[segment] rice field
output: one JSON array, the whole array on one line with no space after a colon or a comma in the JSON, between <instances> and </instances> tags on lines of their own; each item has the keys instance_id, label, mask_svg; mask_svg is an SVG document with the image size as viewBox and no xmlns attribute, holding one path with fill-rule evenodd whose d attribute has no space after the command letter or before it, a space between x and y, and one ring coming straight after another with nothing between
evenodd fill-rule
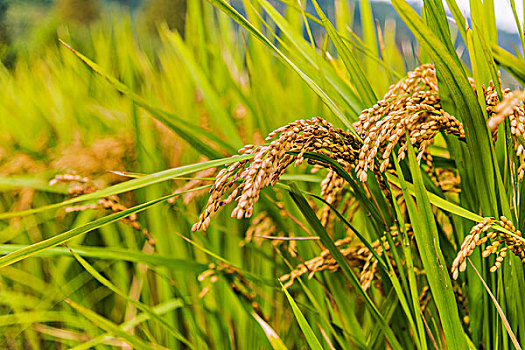
<instances>
[{"instance_id":1,"label":"rice field","mask_svg":"<svg viewBox=\"0 0 525 350\"><path fill-rule=\"evenodd\" d=\"M521 199L525 169L525 110L521 88L525 81L524 36L520 34L520 48L510 53L498 39L493 0L470 0L471 18L467 21L454 0L447 0L449 14L439 0L425 0L421 12L404 0L392 0L392 17L378 19L369 0L324 2L249 0L188 0L183 32L158 21L155 31L140 30L133 15L116 7L88 25L74 25L51 19L32 42L9 43L17 56L0 69L0 349L520 349L525 343L525 216ZM519 33L523 33L514 1L510 0ZM401 35L400 26L406 26L413 37Z\"/></svg>"}]
</instances>

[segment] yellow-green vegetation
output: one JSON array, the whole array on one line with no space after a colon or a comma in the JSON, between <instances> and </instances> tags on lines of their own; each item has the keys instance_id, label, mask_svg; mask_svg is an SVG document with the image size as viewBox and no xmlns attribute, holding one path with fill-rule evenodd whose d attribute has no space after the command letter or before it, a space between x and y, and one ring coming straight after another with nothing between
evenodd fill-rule
<instances>
[{"instance_id":1,"label":"yellow-green vegetation","mask_svg":"<svg viewBox=\"0 0 525 350\"><path fill-rule=\"evenodd\" d=\"M92 22L98 18L100 14L100 5L98 0L58 0L57 5L57 9L58 15L63 22L77 22L83 24L88 24Z\"/></svg>"},{"instance_id":2,"label":"yellow-green vegetation","mask_svg":"<svg viewBox=\"0 0 525 350\"><path fill-rule=\"evenodd\" d=\"M440 0L425 0L423 18L404 0L393 0L394 8L419 42L413 57L398 48L393 20L375 23L369 1L360 1L360 28L350 31L355 13L346 1L335 1L335 19L331 22L316 1L306 9L303 1L284 1L276 7L266 0L243 1L242 15L225 0L187 1L185 27L153 21L156 34L137 29L122 11L98 17L96 3L79 18L65 12L77 1L60 1L57 15L91 23L89 27L53 20L44 31L47 44L19 49L15 65L0 70L0 347L8 349L33 348L242 349L520 349L525 342L525 240L521 235L525 214L521 200L525 169L523 93L510 93L498 75L501 66L520 83L525 82L525 61L499 48L492 1L471 0L472 29L452 0L448 2L457 25L450 25ZM457 56L450 31L462 37L470 56L468 64ZM165 2L150 0L144 7L152 18Z\"/></svg>"}]
</instances>

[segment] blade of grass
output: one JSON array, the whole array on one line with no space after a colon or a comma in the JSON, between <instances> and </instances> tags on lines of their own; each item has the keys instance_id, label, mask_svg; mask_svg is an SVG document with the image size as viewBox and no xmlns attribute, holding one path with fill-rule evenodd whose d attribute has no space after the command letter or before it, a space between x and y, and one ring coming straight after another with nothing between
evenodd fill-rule
<instances>
[{"instance_id":1,"label":"blade of grass","mask_svg":"<svg viewBox=\"0 0 525 350\"><path fill-rule=\"evenodd\" d=\"M347 128L351 129L350 123L344 114L340 109L326 93L307 75L293 62L266 37L251 23L238 12L229 4L224 0L207 0L213 5L224 12L256 38L261 41L273 51L287 64L300 76L321 99L335 115Z\"/></svg>"},{"instance_id":2,"label":"blade of grass","mask_svg":"<svg viewBox=\"0 0 525 350\"><path fill-rule=\"evenodd\" d=\"M220 97L208 79L204 71L198 66L187 45L177 32L171 32L165 25L161 29L162 36L176 51L181 56L182 61L190 72L195 83L203 95L203 101L207 104L210 114L213 114L213 123L221 129L231 145L237 148L242 147L243 143L239 135L237 128L232 119L221 104Z\"/></svg>"},{"instance_id":3,"label":"blade of grass","mask_svg":"<svg viewBox=\"0 0 525 350\"><path fill-rule=\"evenodd\" d=\"M423 349L427 349L427 341L423 321L424 321L420 303L418 290L417 287L417 282L414 270L414 260L412 256L411 243L408 236L405 224L405 220L403 215L396 200L391 200L394 207L399 224L398 226L403 235L402 247L406 261L406 272L408 276L409 289L409 293L411 297L417 328L417 332L413 332L418 335L420 347ZM393 198L395 198L394 192L391 186L389 186ZM393 154L394 162L397 163L397 158L395 154ZM430 337L434 337L433 336L430 332Z\"/></svg>"},{"instance_id":4,"label":"blade of grass","mask_svg":"<svg viewBox=\"0 0 525 350\"><path fill-rule=\"evenodd\" d=\"M137 263L143 263L152 266L164 266L169 268L174 271L185 271L193 273L200 273L208 268L206 264L202 264L194 261L155 254L148 254L138 251L114 247L100 247L78 246L72 246L77 254L83 257L107 260L125 261ZM53 247L36 253L33 257L59 257L70 256L69 250L64 247ZM19 250L28 248L28 245L2 244L0 247L0 254L8 254Z\"/></svg>"},{"instance_id":5,"label":"blade of grass","mask_svg":"<svg viewBox=\"0 0 525 350\"><path fill-rule=\"evenodd\" d=\"M257 314L258 313L253 312L251 314L253 317L259 324L263 330L269 341L272 347L272 349L277 350L283 350L288 349L273 328L263 319Z\"/></svg>"},{"instance_id":6,"label":"blade of grass","mask_svg":"<svg viewBox=\"0 0 525 350\"><path fill-rule=\"evenodd\" d=\"M181 299L171 299L160 304L152 308L152 309L156 314L161 315L169 312L175 309L181 308L184 304ZM99 344L105 342L103 341L112 335L109 333L107 333L93 338L88 341L73 347L69 350L84 350L91 349L95 347ZM143 313L118 326L125 331L134 328L144 322L150 319L149 315Z\"/></svg>"},{"instance_id":7,"label":"blade of grass","mask_svg":"<svg viewBox=\"0 0 525 350\"><path fill-rule=\"evenodd\" d=\"M320 7L316 0L313 0L314 7L322 22L323 26L326 30L343 61L350 75L352 81L355 85L357 90L361 97L362 103L365 106L372 106L377 100L377 99L370 83L365 74L361 69L359 64L355 58L341 38L332 24L328 19Z\"/></svg>"},{"instance_id":8,"label":"blade of grass","mask_svg":"<svg viewBox=\"0 0 525 350\"><path fill-rule=\"evenodd\" d=\"M492 44L491 49L492 53L496 62L504 68L515 78L521 83L519 84L525 85L525 62L521 59L514 56L502 48Z\"/></svg>"},{"instance_id":9,"label":"blade of grass","mask_svg":"<svg viewBox=\"0 0 525 350\"><path fill-rule=\"evenodd\" d=\"M361 184L354 178L338 163L333 159L322 154L310 152L305 152L304 157L316 160L320 160L331 165L331 166L337 173L340 176L349 184L354 192L354 194L370 214L373 219L373 223L379 231L383 231L387 229L387 225L386 220L375 204L367 197L366 192ZM300 152L294 151L290 151L289 154L297 154Z\"/></svg>"},{"instance_id":10,"label":"blade of grass","mask_svg":"<svg viewBox=\"0 0 525 350\"><path fill-rule=\"evenodd\" d=\"M452 14L455 20L455 22L460 33L464 41L466 42L466 30L468 26L468 24L467 20L459 8L455 0L447 0L447 3Z\"/></svg>"},{"instance_id":11,"label":"blade of grass","mask_svg":"<svg viewBox=\"0 0 525 350\"><path fill-rule=\"evenodd\" d=\"M363 41L367 50L371 52L372 56L379 57L378 40L378 36L376 33L376 28L371 5L370 0L360 0L359 7L361 19L361 25L363 33ZM388 88L388 83L386 79L386 75L377 65L372 58L368 55L364 57L367 75L369 77L374 77L374 83L372 87L374 91L377 97L377 92L382 91ZM375 101L371 102L375 104Z\"/></svg>"},{"instance_id":12,"label":"blade of grass","mask_svg":"<svg viewBox=\"0 0 525 350\"><path fill-rule=\"evenodd\" d=\"M485 176L476 176L472 181L476 182L478 196L483 214L497 216L497 201L495 191L486 191L487 188L496 188L494 171L498 169L494 165L492 142L482 111L475 94L469 83L462 65L456 54L451 52L447 45L451 39L446 38L445 44L430 30L410 5L404 0L393 0L392 2L396 10L423 47L429 52L435 64L438 77L441 84L449 93L445 99L442 95L442 100L447 110L454 115L462 118L465 128L467 143L475 172ZM434 10L426 17L436 17L441 18L445 16L444 11L439 12L437 2Z\"/></svg>"},{"instance_id":13,"label":"blade of grass","mask_svg":"<svg viewBox=\"0 0 525 350\"><path fill-rule=\"evenodd\" d=\"M525 37L522 29L522 25L517 12L516 7L515 0L510 0L510 2L514 18L516 23L518 35L519 35L522 46L522 52L524 52L525 54Z\"/></svg>"},{"instance_id":14,"label":"blade of grass","mask_svg":"<svg viewBox=\"0 0 525 350\"><path fill-rule=\"evenodd\" d=\"M40 191L52 193L64 194L68 193L67 189L61 186L53 186L49 185L49 181L43 179L47 177L51 174L47 174L41 178L33 176L32 177L22 176L11 176L7 177L3 176L0 176L0 191L7 191L18 188L31 188Z\"/></svg>"},{"instance_id":15,"label":"blade of grass","mask_svg":"<svg viewBox=\"0 0 525 350\"><path fill-rule=\"evenodd\" d=\"M154 205L176 196L179 194L171 194L152 201L144 203L128 209L98 219L76 228L70 230L26 247L1 257L0 260L0 268L10 265L47 249L66 242L76 237L94 230L100 227L117 221L130 215L147 209Z\"/></svg>"},{"instance_id":16,"label":"blade of grass","mask_svg":"<svg viewBox=\"0 0 525 350\"><path fill-rule=\"evenodd\" d=\"M448 212L473 221L481 221L483 217L447 200L440 197L435 194L427 192L428 197L430 202L437 207L444 210ZM402 181L400 178L390 174L386 174L387 178L389 182L391 182L398 187L404 182L408 191L409 191L411 195L415 195L415 190L414 185L406 181Z\"/></svg>"},{"instance_id":17,"label":"blade of grass","mask_svg":"<svg viewBox=\"0 0 525 350\"><path fill-rule=\"evenodd\" d=\"M310 326L308 322L294 300L283 285L281 284L283 292L284 292L292 308L292 310L310 348L314 350L322 350L323 348Z\"/></svg>"},{"instance_id":18,"label":"blade of grass","mask_svg":"<svg viewBox=\"0 0 525 350\"><path fill-rule=\"evenodd\" d=\"M171 129L187 142L191 146L204 155L211 159L222 157L222 153L210 147L207 143L202 141L201 138L207 139L220 146L231 153L235 153L237 148L218 138L215 134L206 131L196 125L192 125L186 120L181 119L170 113L162 110L150 104L144 99L133 92L126 86L116 79L108 74L104 73L101 67L60 39L60 42L71 51L93 71L109 82L115 89L129 97L139 106L143 108L153 115L156 119Z\"/></svg>"},{"instance_id":19,"label":"blade of grass","mask_svg":"<svg viewBox=\"0 0 525 350\"><path fill-rule=\"evenodd\" d=\"M334 328L333 321L330 320L327 313L324 310L312 292L301 279L297 279L303 289L308 298L319 315L326 323L330 329L335 339L340 345L346 349L348 348L347 344L343 342L340 336ZM345 329L345 333L349 335L354 343L361 349L366 349L367 347L364 341L364 336L360 333L356 333L359 331L356 329L351 330ZM287 264L290 269L293 269L290 264L286 261Z\"/></svg>"}]
</instances>

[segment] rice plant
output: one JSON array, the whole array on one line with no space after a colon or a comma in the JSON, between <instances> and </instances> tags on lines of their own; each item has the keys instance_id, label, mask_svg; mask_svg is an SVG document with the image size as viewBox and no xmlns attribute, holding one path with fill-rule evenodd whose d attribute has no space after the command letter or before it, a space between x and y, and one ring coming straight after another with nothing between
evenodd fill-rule
<instances>
[{"instance_id":1,"label":"rice plant","mask_svg":"<svg viewBox=\"0 0 525 350\"><path fill-rule=\"evenodd\" d=\"M227 0L188 1L185 37L161 24L156 35L134 32L126 15L97 22L88 34L59 26L57 42L39 54L19 57L15 68L1 70L0 121L1 225L0 260L0 344L5 348L137 348L412 349L520 349L525 342L525 244L521 198L525 170L523 93L507 89L499 71L502 67L520 83L525 83L525 63L521 55L514 56L498 46L493 1L471 0L471 22L466 21L454 0L447 1L454 20L448 17L441 1L425 0L421 15L404 0L392 0L393 8L418 41L412 57L397 46L394 21L375 22L369 0L359 1L359 26L352 28L355 9L346 2L336 0L333 24L315 0L310 8L302 1L247 0L233 6ZM469 58L461 60L454 43L464 42Z\"/></svg>"}]
</instances>

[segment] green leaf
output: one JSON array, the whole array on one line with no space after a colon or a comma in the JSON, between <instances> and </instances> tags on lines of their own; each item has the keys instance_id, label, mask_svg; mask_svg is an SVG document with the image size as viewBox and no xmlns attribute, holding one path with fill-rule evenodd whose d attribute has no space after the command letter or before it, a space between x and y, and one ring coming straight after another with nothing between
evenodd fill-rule
<instances>
[{"instance_id":1,"label":"green leaf","mask_svg":"<svg viewBox=\"0 0 525 350\"><path fill-rule=\"evenodd\" d=\"M356 197L371 215L374 221L375 226L384 230L387 228L385 219L377 207L368 197L361 183L360 183L355 179L337 162L333 159L323 154L310 152L305 152L304 157L309 159L320 160L325 163L330 164L333 169L350 185ZM290 151L289 154L297 154L300 152L294 151Z\"/></svg>"},{"instance_id":2,"label":"green leaf","mask_svg":"<svg viewBox=\"0 0 525 350\"><path fill-rule=\"evenodd\" d=\"M423 325L422 317L419 317L422 313L419 296L417 281L414 269L414 259L412 255L411 245L412 243L409 238L406 227L405 220L405 215L402 213L396 200L393 200L392 203L394 207L396 215L398 219L398 227L402 234L403 234L402 247L405 257L406 273L408 277L408 282L409 286L407 292L410 296L412 301L412 305L414 312L417 329L413 333L418 335L420 348L425 349L427 348L427 338L426 331ZM395 198L395 195L391 185L390 187L389 185L392 198ZM397 163L397 158L395 154L393 154L394 162ZM401 188L399 184L397 187Z\"/></svg>"},{"instance_id":3,"label":"green leaf","mask_svg":"<svg viewBox=\"0 0 525 350\"><path fill-rule=\"evenodd\" d=\"M413 147L409 142L408 153L409 165L414 184L416 204L409 193L398 162L395 162L397 172L401 183L401 187L413 229L415 238L422 262L439 315L448 347L452 349L467 349L465 337L459 315L451 281L443 255L441 251L435 218L424 186L423 180Z\"/></svg>"},{"instance_id":4,"label":"green leaf","mask_svg":"<svg viewBox=\"0 0 525 350\"><path fill-rule=\"evenodd\" d=\"M213 115L213 119L211 122L219 128L234 147L239 148L244 146L237 129L232 119L221 104L220 97L211 84L206 75L196 63L195 60L187 46L177 32L172 32L165 26L163 26L162 34L166 40L177 52L181 57L183 62L189 71L196 85L203 95L203 101L207 105L210 115Z\"/></svg>"},{"instance_id":5,"label":"green leaf","mask_svg":"<svg viewBox=\"0 0 525 350\"><path fill-rule=\"evenodd\" d=\"M444 44L426 25L410 5L404 0L393 0L392 3L398 13L421 44L433 59L440 84L445 87L448 93L447 97L441 96L446 110L450 113L462 119L465 129L466 139L470 154L472 165L476 174L484 174L484 176L476 176L471 180L476 183L477 193L484 215L497 215L497 203L495 191L486 191L487 188L497 188L494 174L497 170L493 156L492 140L475 93L471 87L460 61L456 54L451 52L447 46L449 39ZM438 11L439 7L436 2L435 7L430 9L429 17L436 17L437 25L444 26L443 21L444 11Z\"/></svg>"},{"instance_id":6,"label":"green leaf","mask_svg":"<svg viewBox=\"0 0 525 350\"><path fill-rule=\"evenodd\" d=\"M103 317L89 309L85 307L70 300L66 300L66 302L79 312L82 315L88 319L94 324L100 328L112 334L138 349L145 350L152 350L156 347L149 344L135 336L123 330L115 324L109 320Z\"/></svg>"},{"instance_id":7,"label":"green leaf","mask_svg":"<svg viewBox=\"0 0 525 350\"><path fill-rule=\"evenodd\" d=\"M315 48L308 45L304 39L301 31L294 30L291 26L275 7L265 0L257 0L261 6L272 20L279 26L280 33L274 37L279 41L283 49L288 48L287 52L298 66L300 61L304 61L309 64L300 65L301 69L320 84L326 92L333 100L346 108L351 115L357 117L365 106L362 103L357 91L350 87L348 85L333 68L331 65L319 56ZM308 18L316 23L321 24L319 20L311 15L307 14ZM283 43L283 38L289 39ZM302 15L304 11L299 9Z\"/></svg>"},{"instance_id":8,"label":"green leaf","mask_svg":"<svg viewBox=\"0 0 525 350\"><path fill-rule=\"evenodd\" d=\"M318 4L316 0L312 0L318 15L321 19L323 27L327 30L327 32L335 46L349 73L352 81L355 85L358 92L361 96L361 99L364 106L371 106L376 103L377 98L365 74L362 70L360 65L357 61L352 52L348 48L341 38L332 24L328 19ZM352 131L354 129L349 127Z\"/></svg>"},{"instance_id":9,"label":"green leaf","mask_svg":"<svg viewBox=\"0 0 525 350\"><path fill-rule=\"evenodd\" d=\"M502 48L495 45L491 47L495 61L504 68L515 78L521 83L519 84L525 85L525 62L521 59L514 56Z\"/></svg>"},{"instance_id":10,"label":"green leaf","mask_svg":"<svg viewBox=\"0 0 525 350\"><path fill-rule=\"evenodd\" d=\"M170 299L152 308L152 309L156 314L161 315L182 307L184 304L181 299ZM93 349L97 345L104 342L109 337L113 335L109 333L106 333L99 336L93 338L88 341L75 346L69 350L84 350ZM145 313L142 313L138 315L118 326L125 331L134 328L144 322L150 319L149 315Z\"/></svg>"},{"instance_id":11,"label":"green leaf","mask_svg":"<svg viewBox=\"0 0 525 350\"><path fill-rule=\"evenodd\" d=\"M153 117L175 132L189 144L202 154L211 159L220 158L224 155L217 150L210 147L208 143L201 141L202 137L222 147L231 153L235 152L236 148L223 141L212 133L208 132L196 125L192 125L186 120L184 120L170 113L153 106L144 99L133 92L130 89L115 78L106 73L94 62L74 49L62 40L59 41L70 50L92 70L105 79L117 90L130 98L139 106L151 113Z\"/></svg>"},{"instance_id":12,"label":"green leaf","mask_svg":"<svg viewBox=\"0 0 525 350\"><path fill-rule=\"evenodd\" d=\"M143 263L150 266L158 266L167 267L174 271L184 271L194 273L201 273L209 267L205 264L202 264L191 260L174 258L174 257L155 254L147 254L139 251L135 251L116 247L106 247L72 246L77 254L83 257L100 259L105 260L126 261L136 263ZM67 248L63 247L53 247L39 252L32 256L42 258L72 256ZM9 254L22 249L27 249L29 245L0 244L0 254Z\"/></svg>"},{"instance_id":13,"label":"green leaf","mask_svg":"<svg viewBox=\"0 0 525 350\"><path fill-rule=\"evenodd\" d=\"M428 197L430 202L437 207L446 211L453 214L457 215L466 219L478 222L482 220L483 217L445 199L440 197L435 194L427 192ZM402 187L401 186L403 182L410 194L415 195L415 189L414 185L390 174L386 174L388 180L398 187Z\"/></svg>"},{"instance_id":14,"label":"green leaf","mask_svg":"<svg viewBox=\"0 0 525 350\"><path fill-rule=\"evenodd\" d=\"M273 328L256 313L252 312L251 314L253 317L261 327L272 347L272 349L277 350L286 350L287 348L283 342Z\"/></svg>"},{"instance_id":15,"label":"green leaf","mask_svg":"<svg viewBox=\"0 0 525 350\"><path fill-rule=\"evenodd\" d=\"M447 3L454 18L456 22L457 27L464 41L466 42L466 30L468 26L468 23L465 17L459 8L455 0L447 0Z\"/></svg>"},{"instance_id":16,"label":"green leaf","mask_svg":"<svg viewBox=\"0 0 525 350\"><path fill-rule=\"evenodd\" d=\"M522 52L525 52L525 38L520 20L516 8L515 0L510 0L510 2L514 18L516 23L518 35L520 36L520 40L522 45Z\"/></svg>"},{"instance_id":17,"label":"green leaf","mask_svg":"<svg viewBox=\"0 0 525 350\"><path fill-rule=\"evenodd\" d=\"M374 19L370 0L360 0L359 5L363 35L363 39L364 45L370 54L365 56L364 59L367 75L369 78L374 77L374 83L371 87L375 93L375 98L377 96L377 92L386 90L388 87L388 82L386 78L386 74L377 66L377 64L372 57L379 57L378 42L376 31L376 23ZM377 100L371 101L371 106L378 100L376 99ZM379 26L379 21L377 21L377 25Z\"/></svg>"},{"instance_id":18,"label":"green leaf","mask_svg":"<svg viewBox=\"0 0 525 350\"><path fill-rule=\"evenodd\" d=\"M18 212L4 213L0 213L0 220L15 217L28 215L52 209L56 209L62 207L81 202L94 200L134 190L165 181L210 168L219 166L246 159L250 159L254 155L245 155L241 156L236 156L183 166L176 168L164 170L159 172L143 176L91 193L83 195L58 203Z\"/></svg>"},{"instance_id":19,"label":"green leaf","mask_svg":"<svg viewBox=\"0 0 525 350\"><path fill-rule=\"evenodd\" d=\"M18 188L31 188L40 191L52 193L64 194L68 193L67 189L62 186L53 186L49 185L49 181L43 178L32 176L33 177L23 176L0 176L0 191L7 191ZM44 174L48 176L51 174Z\"/></svg>"},{"instance_id":20,"label":"green leaf","mask_svg":"<svg viewBox=\"0 0 525 350\"><path fill-rule=\"evenodd\" d=\"M321 344L315 335L308 322L297 305L295 301L288 292L283 285L282 289L286 296L291 306L296 319L305 337L310 349L317 350L322 350L323 348Z\"/></svg>"},{"instance_id":21,"label":"green leaf","mask_svg":"<svg viewBox=\"0 0 525 350\"><path fill-rule=\"evenodd\" d=\"M522 349L509 323L502 309L497 300L488 286L482 277L477 269L469 258L468 259L470 264L473 269L485 288L498 312L499 315L509 336L511 339L514 346L517 350L521 350Z\"/></svg>"}]
</instances>

